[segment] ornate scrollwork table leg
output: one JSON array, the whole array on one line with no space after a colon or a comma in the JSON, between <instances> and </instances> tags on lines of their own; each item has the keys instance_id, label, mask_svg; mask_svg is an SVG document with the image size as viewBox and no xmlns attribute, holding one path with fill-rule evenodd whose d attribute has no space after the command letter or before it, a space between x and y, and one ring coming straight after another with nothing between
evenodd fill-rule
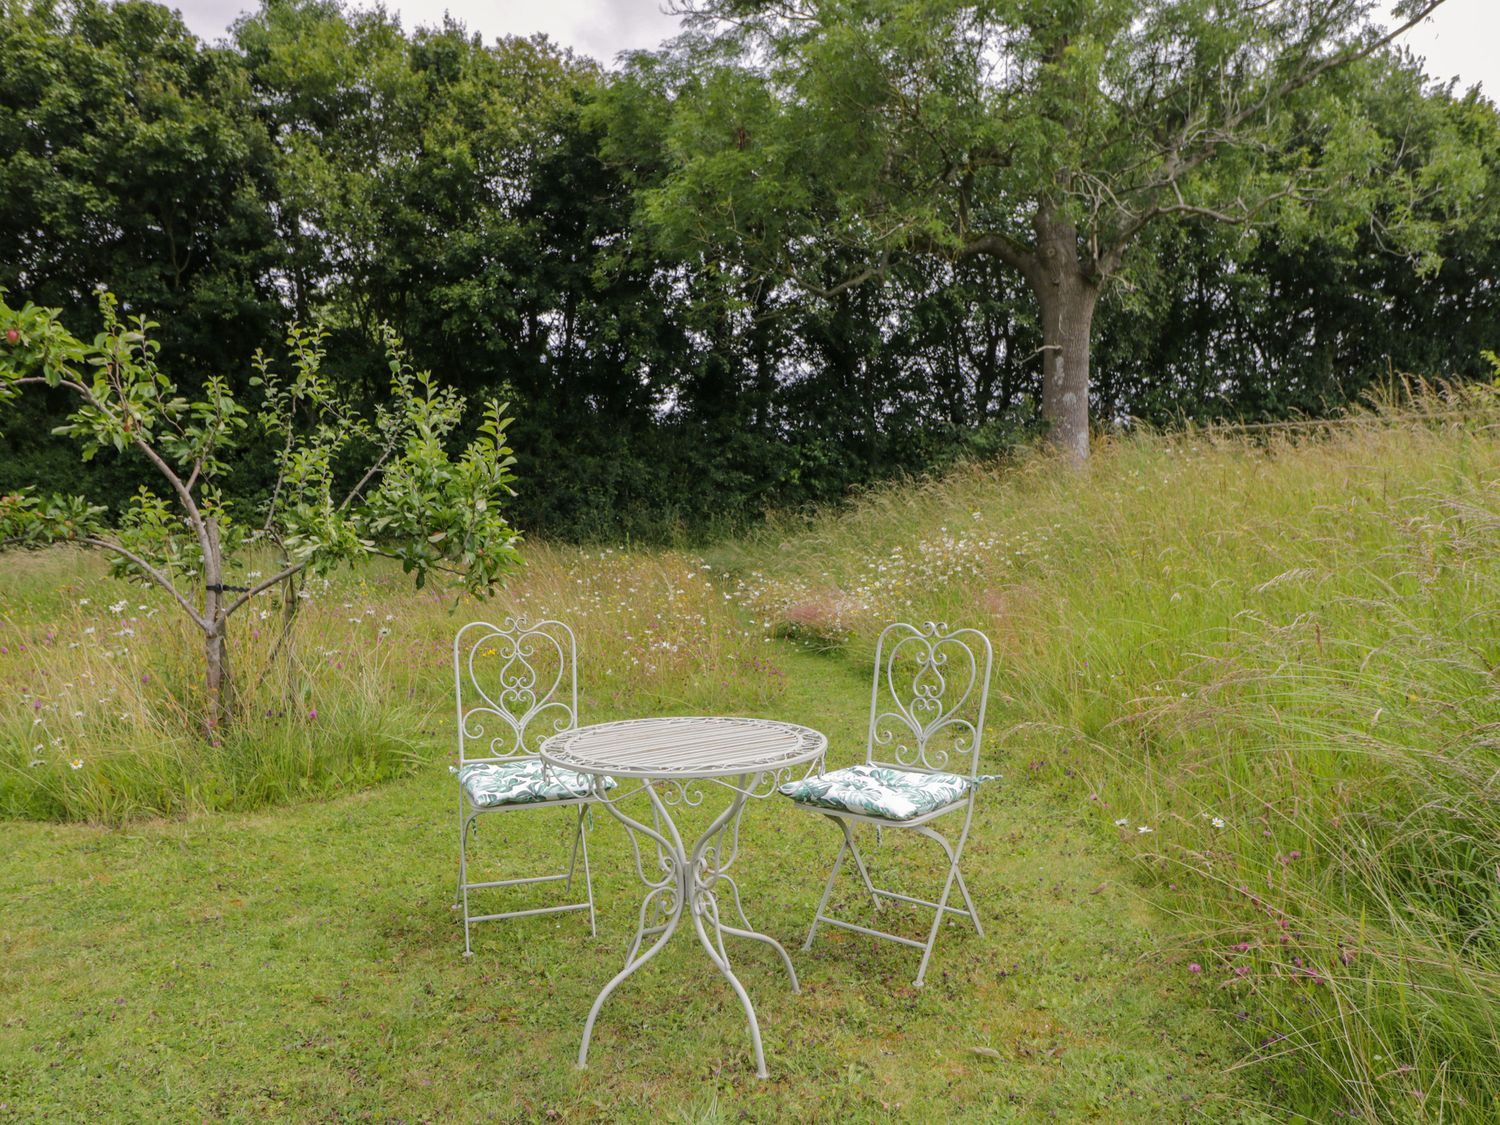
<instances>
[{"instance_id":1,"label":"ornate scrollwork table leg","mask_svg":"<svg viewBox=\"0 0 1500 1125\"><path fill-rule=\"evenodd\" d=\"M666 796L651 782L624 795L645 791L652 808L652 827L627 815L619 807L620 797L611 797L595 786L600 802L629 831L637 872L647 889L638 916L638 924L623 969L602 988L588 1016L578 1057L578 1067L585 1067L593 1025L605 1000L623 981L652 958L665 946L687 910L701 945L739 998L749 1025L758 1077L768 1077L758 1021L748 994L732 970L724 943L724 935L747 938L770 945L780 956L789 975L793 992L801 991L791 959L778 940L754 930L745 913L736 881L727 873L738 852L739 824L744 805L764 779L758 773L722 783L733 795L729 803L688 850L670 811L675 806L697 807L703 800L702 782L674 780L662 783ZM740 926L726 925L721 918L720 887L727 888ZM648 872L639 841L641 835L656 846L658 872ZM652 937L651 944L641 953L642 944Z\"/></svg>"}]
</instances>

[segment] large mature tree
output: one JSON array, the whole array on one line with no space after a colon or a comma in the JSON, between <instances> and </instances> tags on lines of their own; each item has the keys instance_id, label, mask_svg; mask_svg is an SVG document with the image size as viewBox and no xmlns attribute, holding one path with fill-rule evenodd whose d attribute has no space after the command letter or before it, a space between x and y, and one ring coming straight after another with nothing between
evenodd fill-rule
<instances>
[{"instance_id":1,"label":"large mature tree","mask_svg":"<svg viewBox=\"0 0 1500 1125\"><path fill-rule=\"evenodd\" d=\"M1350 62L1371 56L1443 1L1403 0L1394 30L1373 21L1373 0L870 0L699 0L683 7L696 30L678 40L669 57L637 63L637 70L671 86L676 108L668 137L676 168L645 200L654 222L683 243L718 244L815 292L831 293L883 275L907 253L992 258L1019 274L1037 301L1042 331L1042 410L1052 441L1080 458L1088 453L1091 325L1102 288L1124 272L1146 234L1164 221L1194 218L1244 226L1275 220L1288 233L1367 217L1380 141L1341 85ZM863 264L830 285L826 262L853 257ZM1398 234L1417 243L1434 235L1420 223Z\"/></svg>"}]
</instances>

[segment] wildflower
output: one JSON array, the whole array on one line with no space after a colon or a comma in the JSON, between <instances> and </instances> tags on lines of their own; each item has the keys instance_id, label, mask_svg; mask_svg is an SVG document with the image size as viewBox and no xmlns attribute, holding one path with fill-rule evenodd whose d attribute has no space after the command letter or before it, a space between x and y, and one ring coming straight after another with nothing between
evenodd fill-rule
<instances>
[{"instance_id":1,"label":"wildflower","mask_svg":"<svg viewBox=\"0 0 1500 1125\"><path fill-rule=\"evenodd\" d=\"M1115 826L1120 827L1126 827L1129 823L1127 818L1119 818L1114 821Z\"/></svg>"},{"instance_id":2,"label":"wildflower","mask_svg":"<svg viewBox=\"0 0 1500 1125\"><path fill-rule=\"evenodd\" d=\"M1202 972L1202 968L1201 964L1195 962L1188 965L1188 972L1195 974L1199 974Z\"/></svg>"},{"instance_id":3,"label":"wildflower","mask_svg":"<svg viewBox=\"0 0 1500 1125\"><path fill-rule=\"evenodd\" d=\"M313 708L309 710L308 716L309 720L316 720L318 715L317 708Z\"/></svg>"},{"instance_id":4,"label":"wildflower","mask_svg":"<svg viewBox=\"0 0 1500 1125\"><path fill-rule=\"evenodd\" d=\"M1225 821L1220 817L1212 817L1211 823L1214 828L1221 829L1225 827Z\"/></svg>"},{"instance_id":5,"label":"wildflower","mask_svg":"<svg viewBox=\"0 0 1500 1125\"><path fill-rule=\"evenodd\" d=\"M76 757L71 759L69 763L70 767L75 771L84 767L84 759Z\"/></svg>"},{"instance_id":6,"label":"wildflower","mask_svg":"<svg viewBox=\"0 0 1500 1125\"><path fill-rule=\"evenodd\" d=\"M81 598L77 603L79 607L87 607L90 603L90 599L86 598Z\"/></svg>"},{"instance_id":7,"label":"wildflower","mask_svg":"<svg viewBox=\"0 0 1500 1125\"><path fill-rule=\"evenodd\" d=\"M1151 827L1144 825L1137 826L1137 832L1140 834L1148 834L1153 831Z\"/></svg>"},{"instance_id":8,"label":"wildflower","mask_svg":"<svg viewBox=\"0 0 1500 1125\"><path fill-rule=\"evenodd\" d=\"M109 610L117 615L123 613L128 607L128 601L123 600L113 603L109 606Z\"/></svg>"}]
</instances>

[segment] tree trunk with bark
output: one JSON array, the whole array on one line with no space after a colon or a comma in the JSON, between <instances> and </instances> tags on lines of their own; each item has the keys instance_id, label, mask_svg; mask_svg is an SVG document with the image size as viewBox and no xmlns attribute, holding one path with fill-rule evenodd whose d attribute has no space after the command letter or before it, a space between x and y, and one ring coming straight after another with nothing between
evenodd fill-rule
<instances>
[{"instance_id":1,"label":"tree trunk with bark","mask_svg":"<svg viewBox=\"0 0 1500 1125\"><path fill-rule=\"evenodd\" d=\"M233 699L227 640L227 598L222 586L223 578L222 550L217 519L211 516L203 520L205 541L204 574L206 593L204 612L206 713L205 723L210 740L216 740L228 726L233 716Z\"/></svg>"},{"instance_id":2,"label":"tree trunk with bark","mask_svg":"<svg viewBox=\"0 0 1500 1125\"><path fill-rule=\"evenodd\" d=\"M1090 437L1090 349L1093 317L1099 291L1098 281L1079 263L1077 230L1071 223L1053 218L1044 210L1036 220L1037 250L1026 277L1038 300L1043 332L1043 375L1042 416L1048 428L1048 441L1079 462L1088 457Z\"/></svg>"}]
</instances>

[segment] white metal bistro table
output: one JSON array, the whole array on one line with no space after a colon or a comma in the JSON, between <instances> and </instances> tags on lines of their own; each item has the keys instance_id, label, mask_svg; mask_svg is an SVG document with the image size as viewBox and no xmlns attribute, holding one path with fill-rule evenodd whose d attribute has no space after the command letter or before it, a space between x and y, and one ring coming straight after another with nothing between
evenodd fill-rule
<instances>
[{"instance_id":1,"label":"white metal bistro table","mask_svg":"<svg viewBox=\"0 0 1500 1125\"><path fill-rule=\"evenodd\" d=\"M775 949L786 965L794 992L801 991L788 952L772 937L755 931L745 914L736 882L727 872L738 852L740 816L748 799L769 796L801 767L817 762L826 751L826 736L809 728L779 721L731 717L675 717L618 721L573 729L550 737L539 748L544 764L592 776L595 799L628 829L638 875L647 888L624 968L603 987L589 1012L578 1056L578 1067L585 1067L592 1030L604 1001L628 977L662 950L687 910L701 945L736 993L747 1016L759 1077L768 1077L759 1027L749 996L731 968L724 942L724 934L761 941ZM697 808L716 786L732 794L729 803L690 847L685 844L671 813L674 808ZM622 812L621 800L645 792L653 812L650 826ZM721 917L719 895L727 887L741 927L725 924ZM639 836L656 844L657 864L654 872L643 859ZM640 783L605 789L605 776ZM649 938L655 938L643 953L642 944Z\"/></svg>"}]
</instances>

